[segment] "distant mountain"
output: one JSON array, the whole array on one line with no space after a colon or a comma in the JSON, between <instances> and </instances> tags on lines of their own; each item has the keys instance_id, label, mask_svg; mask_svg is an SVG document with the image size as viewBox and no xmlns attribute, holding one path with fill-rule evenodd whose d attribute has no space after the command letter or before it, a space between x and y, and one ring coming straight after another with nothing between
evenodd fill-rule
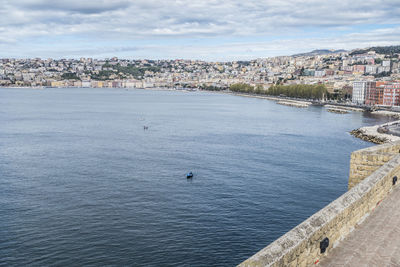
<instances>
[{"instance_id":1,"label":"distant mountain","mask_svg":"<svg viewBox=\"0 0 400 267\"><path fill-rule=\"evenodd\" d=\"M314 50L310 52L306 53L301 53L293 55L291 55L295 57L298 56L312 56L321 55L334 54L338 53L347 52L347 51L342 49L340 50L332 50L324 49L320 49L318 50Z\"/></svg>"},{"instance_id":2,"label":"distant mountain","mask_svg":"<svg viewBox=\"0 0 400 267\"><path fill-rule=\"evenodd\" d=\"M350 55L353 56L351 55L363 54L372 51L374 51L379 54L391 55L396 54L400 54L400 45L396 46L388 46L376 47L372 47L364 49L358 49L351 51Z\"/></svg>"}]
</instances>

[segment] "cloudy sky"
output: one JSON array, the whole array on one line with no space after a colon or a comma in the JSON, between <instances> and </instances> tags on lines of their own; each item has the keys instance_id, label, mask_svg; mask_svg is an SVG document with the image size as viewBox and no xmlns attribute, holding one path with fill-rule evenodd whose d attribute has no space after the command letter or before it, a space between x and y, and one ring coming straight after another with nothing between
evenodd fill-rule
<instances>
[{"instance_id":1,"label":"cloudy sky","mask_svg":"<svg viewBox=\"0 0 400 267\"><path fill-rule=\"evenodd\" d=\"M0 58L9 57L21 58L32 57L74 58L85 57L105 58L115 56L132 59L173 59L177 58L209 60L239 60L307 52L316 49L351 49L371 46L400 44L400 0L379 1L375 0L220 0L48 0L0 0Z\"/></svg>"}]
</instances>

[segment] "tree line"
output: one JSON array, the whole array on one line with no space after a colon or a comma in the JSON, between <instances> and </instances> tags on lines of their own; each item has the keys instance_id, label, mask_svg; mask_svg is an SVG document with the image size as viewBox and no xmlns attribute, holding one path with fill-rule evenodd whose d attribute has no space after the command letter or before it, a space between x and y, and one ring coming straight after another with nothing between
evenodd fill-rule
<instances>
[{"instance_id":1,"label":"tree line","mask_svg":"<svg viewBox=\"0 0 400 267\"><path fill-rule=\"evenodd\" d=\"M283 85L274 85L265 90L260 84L255 87L245 83L237 83L230 86L230 91L235 92L254 94L268 95L277 96L283 96L295 98L317 99L321 99L326 98L328 94L326 86L322 84L311 85L305 84Z\"/></svg>"},{"instance_id":2,"label":"tree line","mask_svg":"<svg viewBox=\"0 0 400 267\"><path fill-rule=\"evenodd\" d=\"M299 98L314 99L322 99L327 96L327 89L325 85L321 84L310 85L306 84L295 84L293 85L274 85L270 87L267 91L269 95L277 96L282 95L289 97Z\"/></svg>"}]
</instances>

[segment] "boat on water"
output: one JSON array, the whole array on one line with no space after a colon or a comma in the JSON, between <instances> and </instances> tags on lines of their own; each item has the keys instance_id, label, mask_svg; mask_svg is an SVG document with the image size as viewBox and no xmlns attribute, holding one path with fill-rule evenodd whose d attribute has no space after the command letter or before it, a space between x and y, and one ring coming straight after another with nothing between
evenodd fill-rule
<instances>
[{"instance_id":1,"label":"boat on water","mask_svg":"<svg viewBox=\"0 0 400 267\"><path fill-rule=\"evenodd\" d=\"M187 175L187 179L189 179L193 177L193 173L190 171L191 172L187 173L186 177Z\"/></svg>"}]
</instances>

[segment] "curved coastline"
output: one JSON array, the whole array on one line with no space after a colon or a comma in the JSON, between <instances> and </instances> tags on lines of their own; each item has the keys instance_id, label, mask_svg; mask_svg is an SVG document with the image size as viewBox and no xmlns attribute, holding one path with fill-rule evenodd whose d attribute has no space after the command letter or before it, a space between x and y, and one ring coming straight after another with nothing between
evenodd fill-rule
<instances>
[{"instance_id":1,"label":"curved coastline","mask_svg":"<svg viewBox=\"0 0 400 267\"><path fill-rule=\"evenodd\" d=\"M392 126L396 125L400 125L400 120L390 122L386 123L372 126L367 126L352 130L350 134L357 138L370 142L377 144L391 143L393 142L400 141L400 136L394 135L380 131L380 129L386 129ZM256 98L258 98L276 101L277 104L281 104L296 107L307 107L313 103L299 100L283 99L279 97L263 96L252 95L237 93L227 93L237 96ZM344 114L353 111L360 112L365 110L361 108L342 106L338 105L326 104L327 111L335 113ZM373 111L372 114L380 115L385 116L390 116L399 119L400 117L400 113L391 111Z\"/></svg>"},{"instance_id":2,"label":"curved coastline","mask_svg":"<svg viewBox=\"0 0 400 267\"><path fill-rule=\"evenodd\" d=\"M396 120L391 122L378 125L362 127L358 129L353 130L349 133L356 137L361 139L367 141L377 144L389 143L393 142L400 141L400 137L398 136L387 133L380 132L379 129L386 128L390 128L388 127L400 124L400 120Z\"/></svg>"}]
</instances>

